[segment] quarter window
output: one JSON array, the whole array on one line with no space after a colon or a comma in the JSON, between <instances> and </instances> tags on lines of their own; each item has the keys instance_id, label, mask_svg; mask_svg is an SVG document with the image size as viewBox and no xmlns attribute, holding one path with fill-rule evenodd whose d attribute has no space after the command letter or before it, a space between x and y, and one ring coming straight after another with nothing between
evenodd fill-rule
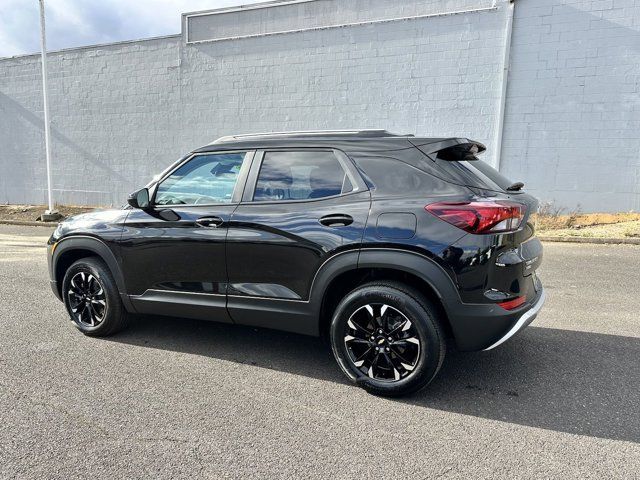
<instances>
[{"instance_id":1,"label":"quarter window","mask_svg":"<svg viewBox=\"0 0 640 480\"><path fill-rule=\"evenodd\" d=\"M286 152L266 152L259 173L253 200L258 201L281 201L315 199L329 197L352 191L353 187L346 173L337 157L330 151L288 151Z\"/></svg>"},{"instance_id":2,"label":"quarter window","mask_svg":"<svg viewBox=\"0 0 640 480\"><path fill-rule=\"evenodd\" d=\"M223 203L230 203L232 198L242 164L248 152L231 153L197 155L176 170L158 186L155 203L159 205L201 205Z\"/></svg>"}]
</instances>

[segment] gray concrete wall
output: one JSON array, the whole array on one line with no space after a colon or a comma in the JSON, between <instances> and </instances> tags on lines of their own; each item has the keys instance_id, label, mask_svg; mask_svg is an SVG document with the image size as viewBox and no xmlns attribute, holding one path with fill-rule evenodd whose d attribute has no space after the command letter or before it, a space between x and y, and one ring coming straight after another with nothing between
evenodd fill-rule
<instances>
[{"instance_id":1,"label":"gray concrete wall","mask_svg":"<svg viewBox=\"0 0 640 480\"><path fill-rule=\"evenodd\" d=\"M233 32L249 38L187 44L182 36L63 51L51 54L50 71L55 197L59 203L121 204L130 192L183 153L223 135L259 131L328 128L381 128L424 135L464 135L488 144L487 161L494 159L494 132L500 87L506 6L502 1L495 10L487 0L412 0L396 11L387 0L369 0L365 24L335 27L337 5L357 21L361 1L324 0L299 4L324 8L334 29L313 25L312 29L279 35L255 35L265 30L265 19L273 21L272 9L262 9L262 23L236 12ZM580 203L584 210L624 210L640 208L639 111L639 51L640 3L611 1L517 0L502 169L514 179L524 180L541 199L571 208ZM0 202L44 203L46 185L39 55L0 59ZM203 17L197 17L200 39L213 32L218 39L222 32L202 27ZM440 15L444 10L485 9L470 13ZM288 31L307 24L290 15ZM421 18L381 21L416 14Z\"/></svg>"}]
</instances>

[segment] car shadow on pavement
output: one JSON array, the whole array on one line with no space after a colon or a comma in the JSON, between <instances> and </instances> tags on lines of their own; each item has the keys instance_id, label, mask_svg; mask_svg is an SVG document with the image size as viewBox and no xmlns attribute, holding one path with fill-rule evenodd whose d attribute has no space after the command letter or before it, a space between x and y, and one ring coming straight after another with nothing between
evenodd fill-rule
<instances>
[{"instance_id":1,"label":"car shadow on pavement","mask_svg":"<svg viewBox=\"0 0 640 480\"><path fill-rule=\"evenodd\" d=\"M418 393L397 401L441 410L528 426L603 438L640 442L640 420L638 410L640 403L640 338L534 327L530 327L497 350L488 352L466 353L450 350L439 375L430 386ZM320 339L270 330L183 319L156 317L140 317L126 331L111 338L113 341L216 358L341 383L347 383L334 361L327 343Z\"/></svg>"}]
</instances>

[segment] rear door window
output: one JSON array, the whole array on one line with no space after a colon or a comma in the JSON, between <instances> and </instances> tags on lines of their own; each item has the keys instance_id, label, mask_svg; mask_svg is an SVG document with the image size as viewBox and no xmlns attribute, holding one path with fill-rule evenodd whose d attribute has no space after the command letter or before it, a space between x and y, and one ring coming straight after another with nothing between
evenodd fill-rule
<instances>
[{"instance_id":1,"label":"rear door window","mask_svg":"<svg viewBox=\"0 0 640 480\"><path fill-rule=\"evenodd\" d=\"M255 202L301 200L325 198L347 193L353 190L353 186L340 162L332 151L268 151L264 155L257 181L253 198Z\"/></svg>"}]
</instances>

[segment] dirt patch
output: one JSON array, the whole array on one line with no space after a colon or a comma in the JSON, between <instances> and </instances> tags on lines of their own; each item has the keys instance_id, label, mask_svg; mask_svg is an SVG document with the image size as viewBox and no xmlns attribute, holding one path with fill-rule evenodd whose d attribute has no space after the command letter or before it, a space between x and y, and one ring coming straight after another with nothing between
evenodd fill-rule
<instances>
[{"instance_id":1,"label":"dirt patch","mask_svg":"<svg viewBox=\"0 0 640 480\"><path fill-rule=\"evenodd\" d=\"M38 221L40 216L47 208L47 206L41 205L0 205L0 220L20 221L31 222ZM91 211L100 207L70 206L55 206L64 218L74 215Z\"/></svg>"}]
</instances>

